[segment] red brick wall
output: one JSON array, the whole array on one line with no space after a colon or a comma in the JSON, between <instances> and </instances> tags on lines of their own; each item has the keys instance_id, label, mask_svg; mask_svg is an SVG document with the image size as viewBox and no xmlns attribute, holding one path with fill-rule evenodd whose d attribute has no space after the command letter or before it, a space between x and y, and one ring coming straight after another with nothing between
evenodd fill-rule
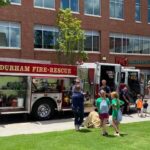
<instances>
[{"instance_id":1,"label":"red brick wall","mask_svg":"<svg viewBox=\"0 0 150 150\"><path fill-rule=\"evenodd\" d=\"M136 23L134 19L135 11L135 0L125 0L124 20L118 21L120 20L109 19L109 0L101 0L102 4L101 13L101 17L93 17L84 15L84 7L83 2L84 1L80 0L80 14L75 14L75 16L82 20L82 28L86 30L98 30L101 34L101 38L100 49L101 53L89 53L89 61L91 62L98 61L102 61L102 57L107 57L105 62L109 62L114 63L115 61L115 55L109 54L109 33L111 32L129 34L139 35L146 36L150 36L150 24L147 23L147 1L143 0L141 1L142 5L141 10L142 14L141 19L142 23ZM12 5L8 6L0 9L0 21L13 21L21 23L21 50L0 49L0 57L23 58L35 59L42 60L50 60L54 63L57 63L57 59L54 52L38 51L34 51L34 34L33 32L34 24L52 25L53 27L56 23L56 18L57 12L60 6L60 0L56 0L56 10L51 10L34 8L33 0L22 0L22 6ZM129 61L130 60L138 59L143 60L149 60L150 56L142 55L144 56L138 55L126 55ZM150 63L149 66L150 68Z\"/></svg>"}]
</instances>

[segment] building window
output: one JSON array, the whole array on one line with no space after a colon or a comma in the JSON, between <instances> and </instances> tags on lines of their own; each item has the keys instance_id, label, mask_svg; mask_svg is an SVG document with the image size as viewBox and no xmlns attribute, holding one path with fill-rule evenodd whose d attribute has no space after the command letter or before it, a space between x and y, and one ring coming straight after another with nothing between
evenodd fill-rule
<instances>
[{"instance_id":1,"label":"building window","mask_svg":"<svg viewBox=\"0 0 150 150\"><path fill-rule=\"evenodd\" d=\"M110 0L110 17L119 19L123 19L124 17L124 0Z\"/></svg>"},{"instance_id":2,"label":"building window","mask_svg":"<svg viewBox=\"0 0 150 150\"><path fill-rule=\"evenodd\" d=\"M135 9L135 20L137 21L141 21L141 1L140 0L136 0Z\"/></svg>"},{"instance_id":3,"label":"building window","mask_svg":"<svg viewBox=\"0 0 150 150\"><path fill-rule=\"evenodd\" d=\"M11 4L19 4L20 5L21 4L21 0L10 0Z\"/></svg>"},{"instance_id":4,"label":"building window","mask_svg":"<svg viewBox=\"0 0 150 150\"><path fill-rule=\"evenodd\" d=\"M100 44L100 36L99 32L93 31L85 31L85 36L86 38L84 44L84 50L87 51L99 51L99 46L100 48L99 44L100 46L99 42Z\"/></svg>"},{"instance_id":5,"label":"building window","mask_svg":"<svg viewBox=\"0 0 150 150\"><path fill-rule=\"evenodd\" d=\"M66 8L70 8L73 12L79 12L79 0L61 0L61 8L66 9Z\"/></svg>"},{"instance_id":6,"label":"building window","mask_svg":"<svg viewBox=\"0 0 150 150\"><path fill-rule=\"evenodd\" d=\"M0 48L20 48L20 40L21 36L20 29L20 24L18 23L8 22L4 22L0 21Z\"/></svg>"},{"instance_id":7,"label":"building window","mask_svg":"<svg viewBox=\"0 0 150 150\"><path fill-rule=\"evenodd\" d=\"M131 35L121 34L111 33L110 36L110 52L117 53L130 53L134 54L132 53L141 54L150 54L150 37L144 37L135 35Z\"/></svg>"},{"instance_id":8,"label":"building window","mask_svg":"<svg viewBox=\"0 0 150 150\"><path fill-rule=\"evenodd\" d=\"M150 0L148 0L148 21L150 24Z\"/></svg>"},{"instance_id":9,"label":"building window","mask_svg":"<svg viewBox=\"0 0 150 150\"><path fill-rule=\"evenodd\" d=\"M36 25L34 28L34 48L49 49L55 49L56 47L56 40L58 36L58 30L57 28L48 26Z\"/></svg>"},{"instance_id":10,"label":"building window","mask_svg":"<svg viewBox=\"0 0 150 150\"><path fill-rule=\"evenodd\" d=\"M100 16L100 4L101 0L84 0L84 13L88 15L91 15Z\"/></svg>"},{"instance_id":11,"label":"building window","mask_svg":"<svg viewBox=\"0 0 150 150\"><path fill-rule=\"evenodd\" d=\"M34 0L34 6L40 8L53 9L55 8L55 0Z\"/></svg>"}]
</instances>

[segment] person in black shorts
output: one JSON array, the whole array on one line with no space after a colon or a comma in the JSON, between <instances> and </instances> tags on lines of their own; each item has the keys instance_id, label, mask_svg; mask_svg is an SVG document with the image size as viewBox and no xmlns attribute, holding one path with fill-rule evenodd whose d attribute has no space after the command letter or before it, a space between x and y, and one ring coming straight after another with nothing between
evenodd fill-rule
<instances>
[{"instance_id":1,"label":"person in black shorts","mask_svg":"<svg viewBox=\"0 0 150 150\"><path fill-rule=\"evenodd\" d=\"M124 101L124 105L122 107L122 112L126 114L129 114L129 110L130 102L129 101L130 99L127 87L125 86L120 92L120 100Z\"/></svg>"},{"instance_id":2,"label":"person in black shorts","mask_svg":"<svg viewBox=\"0 0 150 150\"><path fill-rule=\"evenodd\" d=\"M147 115L147 111L148 105L147 100L144 100L143 107L143 116L145 113L145 118Z\"/></svg>"}]
</instances>

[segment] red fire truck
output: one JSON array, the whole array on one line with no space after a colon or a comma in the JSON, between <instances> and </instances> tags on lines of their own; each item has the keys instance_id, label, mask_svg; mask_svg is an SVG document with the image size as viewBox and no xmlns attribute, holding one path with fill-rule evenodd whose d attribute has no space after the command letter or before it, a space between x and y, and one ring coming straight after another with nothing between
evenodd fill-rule
<instances>
[{"instance_id":1,"label":"red fire truck","mask_svg":"<svg viewBox=\"0 0 150 150\"><path fill-rule=\"evenodd\" d=\"M55 110L67 110L71 108L70 96L69 94L71 82L77 77L77 67L69 65L56 65L52 64L32 63L18 62L4 61L0 61L0 110L1 114L10 114L25 113L32 114L33 117L37 119L42 119L42 120L51 118L54 114Z\"/></svg>"}]
</instances>

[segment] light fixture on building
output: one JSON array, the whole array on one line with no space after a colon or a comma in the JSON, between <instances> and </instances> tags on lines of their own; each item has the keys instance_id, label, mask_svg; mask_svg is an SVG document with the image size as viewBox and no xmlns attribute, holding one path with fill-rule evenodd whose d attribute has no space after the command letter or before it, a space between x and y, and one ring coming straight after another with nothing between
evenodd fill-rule
<instances>
[{"instance_id":1,"label":"light fixture on building","mask_svg":"<svg viewBox=\"0 0 150 150\"><path fill-rule=\"evenodd\" d=\"M106 56L103 56L102 59L104 61L108 60L107 59Z\"/></svg>"}]
</instances>

